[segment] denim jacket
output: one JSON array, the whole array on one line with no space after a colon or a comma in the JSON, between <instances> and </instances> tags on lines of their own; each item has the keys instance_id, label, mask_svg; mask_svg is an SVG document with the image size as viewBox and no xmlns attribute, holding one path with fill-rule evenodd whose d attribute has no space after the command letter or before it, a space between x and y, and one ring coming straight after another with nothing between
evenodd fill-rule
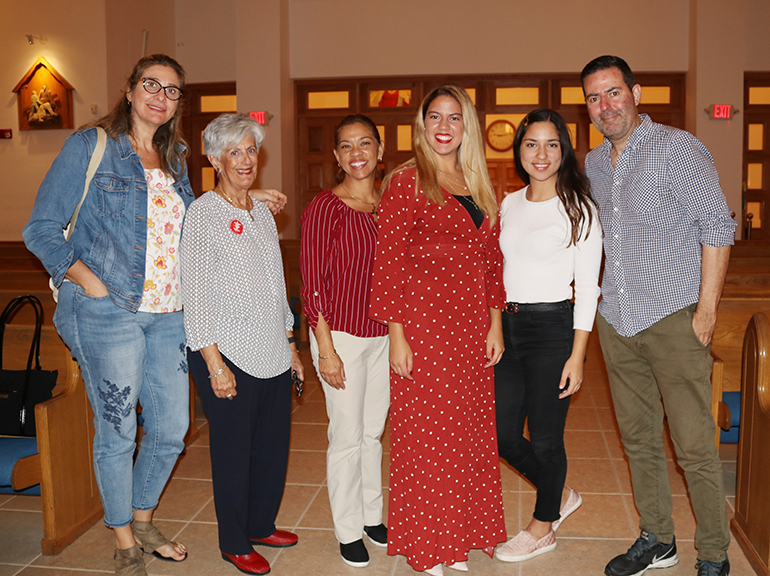
<instances>
[{"instance_id":1,"label":"denim jacket","mask_svg":"<svg viewBox=\"0 0 770 576\"><path fill-rule=\"evenodd\" d=\"M68 269L79 259L90 268L105 285L113 302L117 305L132 312L138 311L144 290L147 232L147 186L140 158L134 151L126 134L116 140L108 136L103 158L90 184L88 193L79 214L76 226L68 243L62 233L82 196L88 165L97 141L97 129L87 129L76 132L69 137L48 172L39 189L30 219L22 233L27 247L41 260L56 286L60 286ZM186 207L195 199L185 170L183 176L173 185Z\"/></svg>"}]
</instances>

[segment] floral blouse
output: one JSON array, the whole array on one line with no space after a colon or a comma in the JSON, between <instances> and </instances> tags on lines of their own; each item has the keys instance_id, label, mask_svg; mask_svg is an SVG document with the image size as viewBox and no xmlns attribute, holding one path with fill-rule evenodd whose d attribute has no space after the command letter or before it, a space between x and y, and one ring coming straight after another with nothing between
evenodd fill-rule
<instances>
[{"instance_id":1,"label":"floral blouse","mask_svg":"<svg viewBox=\"0 0 770 576\"><path fill-rule=\"evenodd\" d=\"M179 244L185 208L182 200L173 188L173 179L165 174L159 169L144 170L148 187L147 240L144 293L139 310L143 312L160 313L174 312L182 309L182 301L179 276Z\"/></svg>"}]
</instances>

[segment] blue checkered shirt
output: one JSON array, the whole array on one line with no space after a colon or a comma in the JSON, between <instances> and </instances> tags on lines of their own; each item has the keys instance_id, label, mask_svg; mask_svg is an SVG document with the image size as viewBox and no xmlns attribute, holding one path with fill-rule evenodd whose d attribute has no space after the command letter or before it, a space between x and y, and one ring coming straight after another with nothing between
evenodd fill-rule
<instances>
[{"instance_id":1,"label":"blue checkered shirt","mask_svg":"<svg viewBox=\"0 0 770 576\"><path fill-rule=\"evenodd\" d=\"M641 114L641 123L632 133L614 168L609 155L613 145L607 139L586 156L585 166L599 210L604 232L605 263L599 312L623 337L633 336L665 317L698 301L701 276L701 245L718 247L733 244L736 224L727 205L711 155L704 145L688 132L652 122L647 114Z\"/></svg>"}]
</instances>

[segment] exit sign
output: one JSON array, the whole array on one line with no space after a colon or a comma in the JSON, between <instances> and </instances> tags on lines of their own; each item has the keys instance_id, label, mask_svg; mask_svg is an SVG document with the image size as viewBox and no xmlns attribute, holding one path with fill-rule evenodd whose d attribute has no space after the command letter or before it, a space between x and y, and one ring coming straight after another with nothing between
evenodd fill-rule
<instances>
[{"instance_id":1,"label":"exit sign","mask_svg":"<svg viewBox=\"0 0 770 576\"><path fill-rule=\"evenodd\" d=\"M257 112L250 112L250 117L259 124L264 125L266 124L266 112L264 111L261 111Z\"/></svg>"},{"instance_id":2,"label":"exit sign","mask_svg":"<svg viewBox=\"0 0 770 576\"><path fill-rule=\"evenodd\" d=\"M730 119L732 114L732 105L726 104L714 104L713 107L712 117L715 119Z\"/></svg>"}]
</instances>

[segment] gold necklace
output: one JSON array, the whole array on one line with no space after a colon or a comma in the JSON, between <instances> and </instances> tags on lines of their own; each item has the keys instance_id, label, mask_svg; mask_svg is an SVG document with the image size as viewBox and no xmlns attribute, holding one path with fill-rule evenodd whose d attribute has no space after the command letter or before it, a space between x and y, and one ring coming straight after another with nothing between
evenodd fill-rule
<instances>
[{"instance_id":1,"label":"gold necklace","mask_svg":"<svg viewBox=\"0 0 770 576\"><path fill-rule=\"evenodd\" d=\"M247 193L246 197L249 204L249 208L244 208L238 205L221 189L217 186L214 190L219 194L231 205L237 209L242 210L246 210L250 217L253 223L254 219L251 213L254 205L251 198Z\"/></svg>"},{"instance_id":2,"label":"gold necklace","mask_svg":"<svg viewBox=\"0 0 770 576\"><path fill-rule=\"evenodd\" d=\"M377 203L368 201L362 200L354 196L347 188L344 180L342 183L342 187L345 191L348 196L353 199L363 204L371 204L373 210L369 214L373 216L376 220L378 212L378 208Z\"/></svg>"},{"instance_id":3,"label":"gold necklace","mask_svg":"<svg viewBox=\"0 0 770 576\"><path fill-rule=\"evenodd\" d=\"M439 169L438 172L444 177L446 182L454 195L463 197L467 199L477 210L481 210L480 208L473 199L472 195L468 193L468 189L466 185L461 185L465 194L458 194L455 186L450 180L448 175ZM453 179L459 184L461 182L457 177Z\"/></svg>"},{"instance_id":4,"label":"gold necklace","mask_svg":"<svg viewBox=\"0 0 770 576\"><path fill-rule=\"evenodd\" d=\"M457 189L450 179L449 175L443 172L442 170L438 169L438 173L442 175L449 186L453 192L453 193L457 193ZM462 184L458 178L454 177L453 180L462 186L463 190L467 193L468 190L467 185ZM464 196L467 194L455 194L458 195Z\"/></svg>"}]
</instances>

